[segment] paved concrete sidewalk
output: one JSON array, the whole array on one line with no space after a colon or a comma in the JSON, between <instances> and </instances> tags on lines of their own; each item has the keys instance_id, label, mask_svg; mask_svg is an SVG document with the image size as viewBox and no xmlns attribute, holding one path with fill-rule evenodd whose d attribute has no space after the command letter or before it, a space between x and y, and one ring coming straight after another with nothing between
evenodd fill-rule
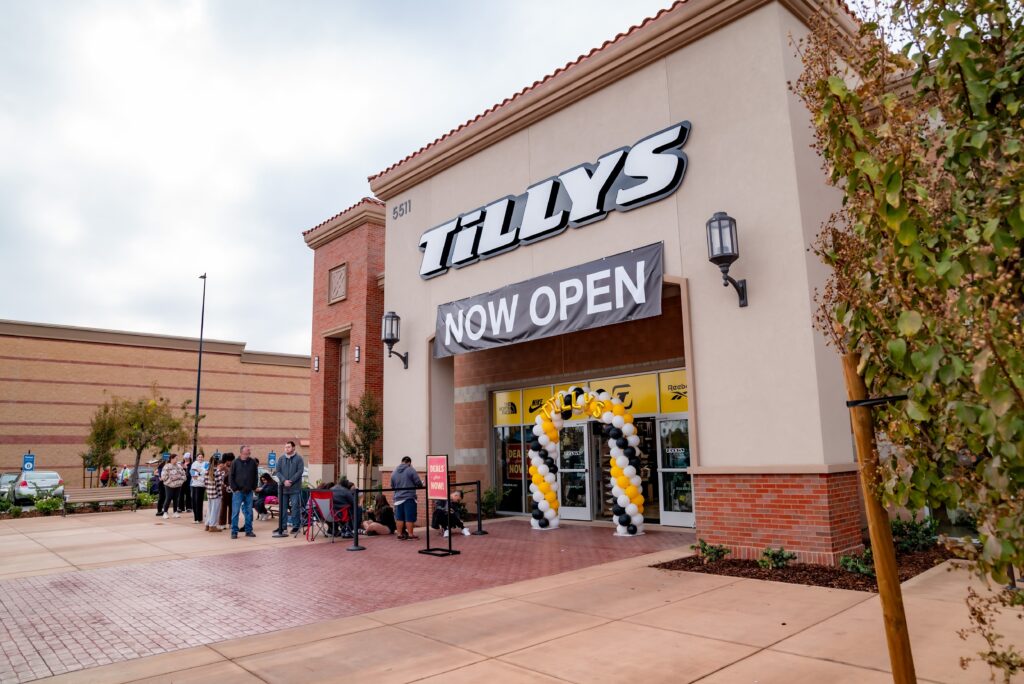
<instances>
[{"instance_id":1,"label":"paved concrete sidewalk","mask_svg":"<svg viewBox=\"0 0 1024 684\"><path fill-rule=\"evenodd\" d=\"M337 682L363 679L376 682L652 682L858 684L891 682L877 596L866 593L653 569L646 566L681 555L679 550L671 550L434 600L72 673L46 681L111 683L132 682ZM961 642L954 631L967 623L963 597L971 580L965 572L947 572L948 563L905 583L904 590L919 682L988 682L988 670L975 664L968 672L958 668L958 658L981 647L978 641ZM1011 643L1024 644L1024 621L1009 618L1001 625Z\"/></svg>"}]
</instances>

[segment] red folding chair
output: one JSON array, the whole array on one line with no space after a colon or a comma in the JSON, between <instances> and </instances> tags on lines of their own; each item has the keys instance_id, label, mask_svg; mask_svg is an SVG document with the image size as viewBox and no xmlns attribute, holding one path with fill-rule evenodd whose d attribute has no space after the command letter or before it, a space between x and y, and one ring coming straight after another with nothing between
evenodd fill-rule
<instances>
[{"instance_id":1,"label":"red folding chair","mask_svg":"<svg viewBox=\"0 0 1024 684\"><path fill-rule=\"evenodd\" d=\"M313 542L320 533L330 536L333 544L335 538L329 527L348 522L350 518L348 507L344 507L339 511L335 511L332 493L328 490L312 490L310 494L308 506L308 516L309 524L306 529L307 541Z\"/></svg>"}]
</instances>

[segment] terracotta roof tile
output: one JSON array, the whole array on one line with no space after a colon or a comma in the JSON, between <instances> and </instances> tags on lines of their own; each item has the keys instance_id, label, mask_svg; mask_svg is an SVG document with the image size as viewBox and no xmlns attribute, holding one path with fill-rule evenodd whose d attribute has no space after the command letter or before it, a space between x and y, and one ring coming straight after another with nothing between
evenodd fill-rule
<instances>
[{"instance_id":1,"label":"terracotta roof tile","mask_svg":"<svg viewBox=\"0 0 1024 684\"><path fill-rule=\"evenodd\" d=\"M303 232L302 235L305 236L321 228L334 221L340 217L366 204L370 204L384 207L385 203L374 197L364 197L358 202L310 229Z\"/></svg>"},{"instance_id":2,"label":"terracotta roof tile","mask_svg":"<svg viewBox=\"0 0 1024 684\"><path fill-rule=\"evenodd\" d=\"M494 105L475 117L441 136L378 173L367 177L370 182L388 173L413 158L469 126L507 105L532 90L580 64L589 58L646 26L684 4L687 0L677 0L670 7L663 9L652 17L648 17L639 24L631 26L627 31L618 34L612 39L606 41L601 45L582 55L528 86L501 102Z\"/></svg>"}]
</instances>

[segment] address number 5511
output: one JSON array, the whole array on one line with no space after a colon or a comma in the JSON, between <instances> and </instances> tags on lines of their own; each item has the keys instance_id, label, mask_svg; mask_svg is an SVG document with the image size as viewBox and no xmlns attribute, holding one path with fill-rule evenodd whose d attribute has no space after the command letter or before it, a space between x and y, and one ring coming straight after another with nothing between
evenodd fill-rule
<instances>
[{"instance_id":1,"label":"address number 5511","mask_svg":"<svg viewBox=\"0 0 1024 684\"><path fill-rule=\"evenodd\" d=\"M411 199L403 202L393 207L392 212L393 220L396 220L408 214L411 214L412 203Z\"/></svg>"}]
</instances>

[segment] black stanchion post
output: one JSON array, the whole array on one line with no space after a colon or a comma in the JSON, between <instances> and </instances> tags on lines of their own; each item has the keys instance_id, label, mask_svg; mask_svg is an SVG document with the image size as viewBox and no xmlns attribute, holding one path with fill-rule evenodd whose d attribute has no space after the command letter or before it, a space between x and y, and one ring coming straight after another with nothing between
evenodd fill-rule
<instances>
[{"instance_id":1,"label":"black stanchion post","mask_svg":"<svg viewBox=\"0 0 1024 684\"><path fill-rule=\"evenodd\" d=\"M366 549L359 544L359 536L360 528L358 516L358 504L360 491L357 487L353 488L354 494L354 502L352 512L353 536L351 545L345 550L350 551L361 551Z\"/></svg>"},{"instance_id":2,"label":"black stanchion post","mask_svg":"<svg viewBox=\"0 0 1024 684\"><path fill-rule=\"evenodd\" d=\"M476 506L477 530L471 534L475 535L485 535L489 533L483 530L482 521L482 497L481 480L475 481L476 489Z\"/></svg>"},{"instance_id":3,"label":"black stanchion post","mask_svg":"<svg viewBox=\"0 0 1024 684\"><path fill-rule=\"evenodd\" d=\"M278 529L271 535L276 538L283 538L287 536L285 532L285 517L287 509L287 505L285 501L283 481L278 481L278 498L279 520Z\"/></svg>"}]
</instances>

